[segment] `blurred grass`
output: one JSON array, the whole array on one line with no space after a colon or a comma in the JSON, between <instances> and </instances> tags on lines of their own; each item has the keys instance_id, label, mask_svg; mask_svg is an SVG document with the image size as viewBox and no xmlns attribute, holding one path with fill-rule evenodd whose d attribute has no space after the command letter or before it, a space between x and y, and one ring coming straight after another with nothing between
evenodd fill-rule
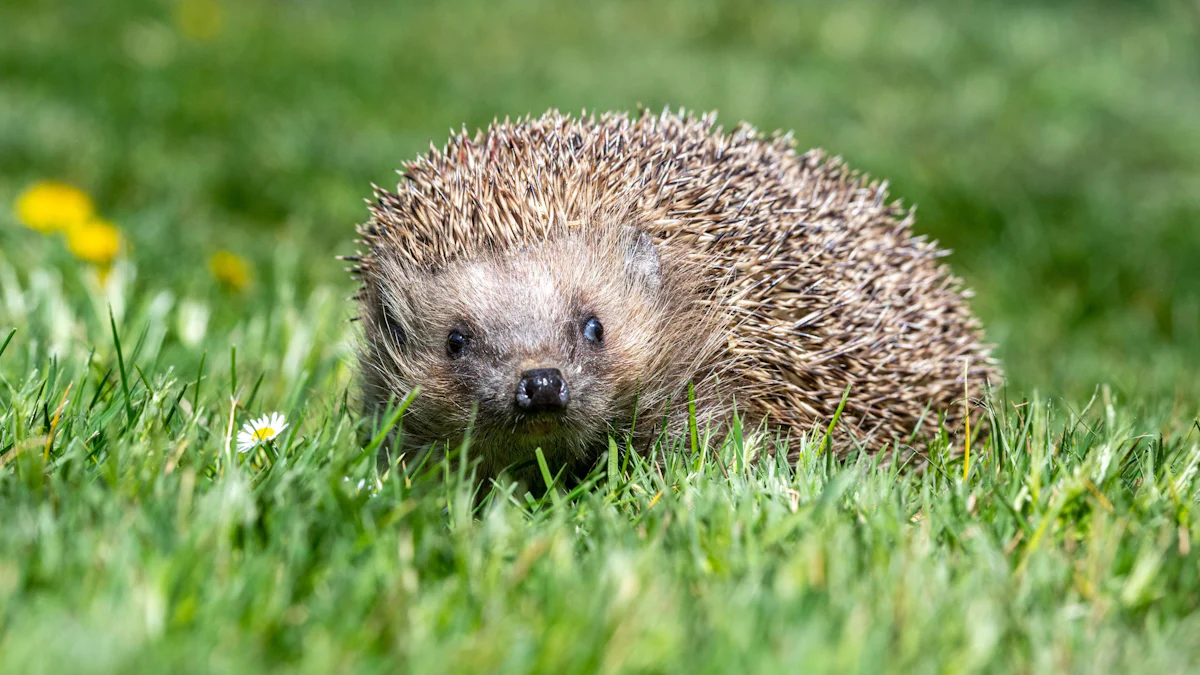
<instances>
[{"instance_id":1,"label":"blurred grass","mask_svg":"<svg viewBox=\"0 0 1200 675\"><path fill-rule=\"evenodd\" d=\"M297 283L345 282L327 252L350 250L351 226L362 219L370 182L393 183L392 169L454 128L556 107L568 110L674 106L720 110L726 124L745 118L762 127L795 129L800 147L822 146L892 183L894 196L919 205L919 227L956 250L952 263L978 292L977 302L1019 388L1088 397L1097 382L1111 382L1121 394L1167 398L1200 392L1194 356L1200 349L1200 24L1195 3L953 3L605 2L541 6L520 2L421 3L284 1L64 2L16 0L0 10L0 199L7 201L35 178L60 177L84 186L130 232L145 280L193 287L207 253L222 246L265 262L280 244L304 260ZM24 246L16 234L4 232L4 247Z\"/></svg>"}]
</instances>

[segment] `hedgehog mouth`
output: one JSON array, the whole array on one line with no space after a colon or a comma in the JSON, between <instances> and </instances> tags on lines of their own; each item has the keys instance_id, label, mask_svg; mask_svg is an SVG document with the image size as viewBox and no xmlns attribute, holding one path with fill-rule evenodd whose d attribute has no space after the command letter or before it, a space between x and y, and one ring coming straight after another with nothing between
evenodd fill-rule
<instances>
[{"instance_id":1,"label":"hedgehog mouth","mask_svg":"<svg viewBox=\"0 0 1200 675\"><path fill-rule=\"evenodd\" d=\"M516 420L515 431L523 438L533 440L542 439L558 435L566 426L564 416L561 412L548 412L520 415Z\"/></svg>"}]
</instances>

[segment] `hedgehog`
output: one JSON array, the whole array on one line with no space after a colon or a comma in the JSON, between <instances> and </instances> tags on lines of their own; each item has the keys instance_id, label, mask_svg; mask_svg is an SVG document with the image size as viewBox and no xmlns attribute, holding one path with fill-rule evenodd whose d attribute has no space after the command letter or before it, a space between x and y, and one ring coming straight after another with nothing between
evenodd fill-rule
<instances>
[{"instance_id":1,"label":"hedgehog","mask_svg":"<svg viewBox=\"0 0 1200 675\"><path fill-rule=\"evenodd\" d=\"M667 111L566 115L553 110L541 116L499 121L473 134L453 131L447 144L404 164L396 191L375 188L351 270L360 285L356 300L362 328L360 366L363 412L374 415L414 391L394 446L406 454L467 446L483 478L529 470L538 448L554 470L588 468L618 439L637 453L696 428L714 434L738 422L798 448L800 440L837 416L836 449L888 450L943 429L955 434L964 421L963 391L1002 380L1001 367L968 305L970 294L942 260L949 253L913 231L914 211L888 199L887 187L817 150L800 153L790 133L765 134L745 122L725 131L714 115Z\"/></svg>"}]
</instances>

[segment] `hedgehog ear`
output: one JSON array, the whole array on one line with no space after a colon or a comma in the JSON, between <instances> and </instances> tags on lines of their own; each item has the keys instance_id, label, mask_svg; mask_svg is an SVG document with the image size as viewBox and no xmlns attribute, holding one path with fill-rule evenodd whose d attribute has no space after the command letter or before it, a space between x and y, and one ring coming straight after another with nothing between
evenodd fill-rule
<instances>
[{"instance_id":1,"label":"hedgehog ear","mask_svg":"<svg viewBox=\"0 0 1200 675\"><path fill-rule=\"evenodd\" d=\"M625 258L625 267L628 274L633 278L646 285L651 291L657 291L661 285L662 274L659 253L655 244L646 233L631 226L623 226L623 230L628 238L628 243Z\"/></svg>"}]
</instances>

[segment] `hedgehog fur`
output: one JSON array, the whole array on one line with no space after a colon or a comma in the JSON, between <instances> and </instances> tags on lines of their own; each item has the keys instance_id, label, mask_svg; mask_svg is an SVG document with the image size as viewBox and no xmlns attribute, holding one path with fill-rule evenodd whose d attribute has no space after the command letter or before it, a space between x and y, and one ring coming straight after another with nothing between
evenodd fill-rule
<instances>
[{"instance_id":1,"label":"hedgehog fur","mask_svg":"<svg viewBox=\"0 0 1200 675\"><path fill-rule=\"evenodd\" d=\"M539 266L598 269L610 281L622 271L601 269L604 261L636 257L637 238L647 236L664 274L649 299L609 304L629 306L621 320L646 322L640 342L613 347L627 350L598 366L620 372L593 378L612 390L590 415L605 417L603 427L583 425L553 440L565 446L559 462L594 460L607 446L607 437L639 419L640 437L650 439L666 420L668 430L686 430L689 386L701 425L728 424L733 408L750 421L794 439L829 421L845 397L839 449L861 444L877 449L908 440L917 428L958 430L963 418L962 398L968 381L976 392L1001 380L1001 371L966 301L970 294L942 261L947 252L912 230L914 212L887 198L886 188L817 150L797 154L790 133L765 135L744 122L727 131L716 125L715 114L614 114L570 116L551 111L540 117L498 122L472 135L465 130L404 166L395 192L376 187L368 222L359 227L361 251L352 258L366 340L361 357L367 410L422 387L403 423L405 446L458 443L467 426L476 425L472 445L482 444L486 472L493 473L531 453L515 441L517 422L504 416L488 427L479 417L488 397L455 383L456 371L438 363L447 326L423 327L414 313L439 310L448 295L471 296L473 279L448 272L481 260L510 270L492 293L535 284L521 274ZM543 283L563 289L609 282L560 269ZM434 334L423 353L414 334L427 330ZM630 293L628 283L593 293ZM503 347L490 351L493 363L504 361ZM399 302L410 291L423 297Z\"/></svg>"}]
</instances>

